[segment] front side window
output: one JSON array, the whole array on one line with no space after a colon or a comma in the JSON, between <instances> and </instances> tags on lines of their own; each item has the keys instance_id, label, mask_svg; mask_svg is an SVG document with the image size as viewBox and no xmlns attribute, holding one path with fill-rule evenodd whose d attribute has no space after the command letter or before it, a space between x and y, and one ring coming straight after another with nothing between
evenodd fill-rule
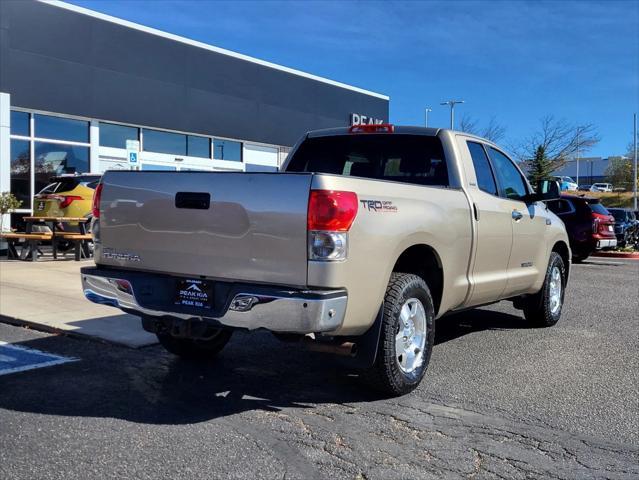
<instances>
[{"instance_id":1,"label":"front side window","mask_svg":"<svg viewBox=\"0 0 639 480\"><path fill-rule=\"evenodd\" d=\"M127 140L138 140L138 134L139 136L138 128L127 126L100 122L99 127L99 140L100 146L125 149Z\"/></svg>"},{"instance_id":2,"label":"front side window","mask_svg":"<svg viewBox=\"0 0 639 480\"><path fill-rule=\"evenodd\" d=\"M498 195L497 188L490 163L483 147L481 144L474 142L467 142L473 163L477 179L477 186L483 191L492 195Z\"/></svg>"},{"instance_id":3,"label":"front side window","mask_svg":"<svg viewBox=\"0 0 639 480\"><path fill-rule=\"evenodd\" d=\"M214 139L214 154L213 158L217 160L221 160L241 162L242 160L242 145L240 142L236 142L227 140Z\"/></svg>"},{"instance_id":4,"label":"front side window","mask_svg":"<svg viewBox=\"0 0 639 480\"><path fill-rule=\"evenodd\" d=\"M174 133L148 129L143 129L143 149L150 152L171 154L176 155L187 155L187 135Z\"/></svg>"},{"instance_id":5,"label":"front side window","mask_svg":"<svg viewBox=\"0 0 639 480\"><path fill-rule=\"evenodd\" d=\"M521 174L510 159L496 149L489 147L489 153L495 169L499 184L501 196L514 200L523 200L528 193L526 184Z\"/></svg>"},{"instance_id":6,"label":"front side window","mask_svg":"<svg viewBox=\"0 0 639 480\"><path fill-rule=\"evenodd\" d=\"M440 139L432 136L396 134L365 134L361 135L343 135L308 138L300 145L287 167L288 172L313 172L396 181L423 185L442 186L449 186L446 161Z\"/></svg>"},{"instance_id":7,"label":"front side window","mask_svg":"<svg viewBox=\"0 0 639 480\"><path fill-rule=\"evenodd\" d=\"M89 143L89 122L85 121L39 114L34 115L35 136L42 138L71 141L85 143Z\"/></svg>"}]
</instances>

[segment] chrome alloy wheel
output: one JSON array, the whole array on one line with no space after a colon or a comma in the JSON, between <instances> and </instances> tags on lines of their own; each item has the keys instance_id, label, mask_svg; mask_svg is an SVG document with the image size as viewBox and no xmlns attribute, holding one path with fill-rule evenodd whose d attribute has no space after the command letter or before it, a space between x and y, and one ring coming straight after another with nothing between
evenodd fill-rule
<instances>
[{"instance_id":1,"label":"chrome alloy wheel","mask_svg":"<svg viewBox=\"0 0 639 480\"><path fill-rule=\"evenodd\" d=\"M556 266L552 268L550 279L549 294L550 310L553 315L557 313L561 307L562 303L562 278L560 268Z\"/></svg>"},{"instance_id":2,"label":"chrome alloy wheel","mask_svg":"<svg viewBox=\"0 0 639 480\"><path fill-rule=\"evenodd\" d=\"M411 373L420 367L424 360L424 350L426 342L426 327L427 323L425 310L420 300L413 298L409 298L401 307L399 319L399 331L395 338L395 351L400 369L405 373Z\"/></svg>"}]
</instances>

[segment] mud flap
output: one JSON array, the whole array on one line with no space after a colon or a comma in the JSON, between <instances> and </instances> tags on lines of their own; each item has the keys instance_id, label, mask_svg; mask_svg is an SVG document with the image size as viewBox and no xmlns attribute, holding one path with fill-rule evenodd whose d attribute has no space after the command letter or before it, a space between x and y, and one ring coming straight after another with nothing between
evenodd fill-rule
<instances>
[{"instance_id":1,"label":"mud flap","mask_svg":"<svg viewBox=\"0 0 639 480\"><path fill-rule=\"evenodd\" d=\"M383 301L372 326L362 336L344 338L344 341L351 341L357 345L357 350L355 356L351 357L338 357L338 362L342 363L345 367L355 369L366 369L372 367L376 360L381 332L384 307Z\"/></svg>"}]
</instances>

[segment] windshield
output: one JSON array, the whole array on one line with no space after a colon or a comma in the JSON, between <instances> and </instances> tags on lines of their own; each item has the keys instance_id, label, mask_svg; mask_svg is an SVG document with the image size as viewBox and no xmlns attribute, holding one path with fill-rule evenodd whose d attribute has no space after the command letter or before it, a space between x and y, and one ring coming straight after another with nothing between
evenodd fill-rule
<instances>
[{"instance_id":1,"label":"windshield","mask_svg":"<svg viewBox=\"0 0 639 480\"><path fill-rule=\"evenodd\" d=\"M610 212L614 217L616 221L621 222L625 221L626 216L625 211L621 210L610 210Z\"/></svg>"},{"instance_id":2,"label":"windshield","mask_svg":"<svg viewBox=\"0 0 639 480\"><path fill-rule=\"evenodd\" d=\"M354 134L308 138L298 148L286 169L289 172L312 172L397 181L424 185L449 186L447 167L441 141L436 137L421 135L389 134Z\"/></svg>"},{"instance_id":3,"label":"windshield","mask_svg":"<svg viewBox=\"0 0 639 480\"><path fill-rule=\"evenodd\" d=\"M604 215L610 215L610 213L601 203L597 202L591 202L593 203L589 203L589 207L591 208L592 212L597 214Z\"/></svg>"}]
</instances>

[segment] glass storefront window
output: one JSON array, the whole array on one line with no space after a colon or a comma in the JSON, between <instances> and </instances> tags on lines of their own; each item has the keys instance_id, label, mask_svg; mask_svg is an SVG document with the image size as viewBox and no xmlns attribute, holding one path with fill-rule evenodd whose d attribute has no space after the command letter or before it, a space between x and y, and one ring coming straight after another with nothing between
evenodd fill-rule
<instances>
[{"instance_id":1,"label":"glass storefront window","mask_svg":"<svg viewBox=\"0 0 639 480\"><path fill-rule=\"evenodd\" d=\"M12 139L10 143L10 190L18 199L22 201L20 208L27 209L31 208L31 200L30 177L31 173L30 158L30 142L25 140L20 140Z\"/></svg>"},{"instance_id":2,"label":"glass storefront window","mask_svg":"<svg viewBox=\"0 0 639 480\"><path fill-rule=\"evenodd\" d=\"M186 155L187 147L187 142L186 135L161 131L148 129L143 129L143 150L151 152L179 155Z\"/></svg>"},{"instance_id":3,"label":"glass storefront window","mask_svg":"<svg viewBox=\"0 0 639 480\"><path fill-rule=\"evenodd\" d=\"M89 122L85 121L52 116L47 115L35 114L34 119L35 137L89 143Z\"/></svg>"},{"instance_id":4,"label":"glass storefront window","mask_svg":"<svg viewBox=\"0 0 639 480\"><path fill-rule=\"evenodd\" d=\"M187 139L187 155L195 157L210 158L210 139L205 137L195 136L189 135Z\"/></svg>"},{"instance_id":5,"label":"glass storefront window","mask_svg":"<svg viewBox=\"0 0 639 480\"><path fill-rule=\"evenodd\" d=\"M240 142L236 142L227 140L214 139L214 159L219 160L233 161L242 162L242 145Z\"/></svg>"},{"instance_id":6,"label":"glass storefront window","mask_svg":"<svg viewBox=\"0 0 639 480\"><path fill-rule=\"evenodd\" d=\"M89 171L89 148L80 146L64 145L35 141L35 157L34 161L35 171L35 190L39 191L49 184L52 176L68 173L85 173Z\"/></svg>"},{"instance_id":7,"label":"glass storefront window","mask_svg":"<svg viewBox=\"0 0 639 480\"><path fill-rule=\"evenodd\" d=\"M26 136L30 136L29 114L25 112L15 111L10 111L10 134L13 135Z\"/></svg>"},{"instance_id":8,"label":"glass storefront window","mask_svg":"<svg viewBox=\"0 0 639 480\"><path fill-rule=\"evenodd\" d=\"M99 142L100 146L126 149L126 140L138 140L138 129L139 128L101 122L99 124Z\"/></svg>"}]
</instances>

